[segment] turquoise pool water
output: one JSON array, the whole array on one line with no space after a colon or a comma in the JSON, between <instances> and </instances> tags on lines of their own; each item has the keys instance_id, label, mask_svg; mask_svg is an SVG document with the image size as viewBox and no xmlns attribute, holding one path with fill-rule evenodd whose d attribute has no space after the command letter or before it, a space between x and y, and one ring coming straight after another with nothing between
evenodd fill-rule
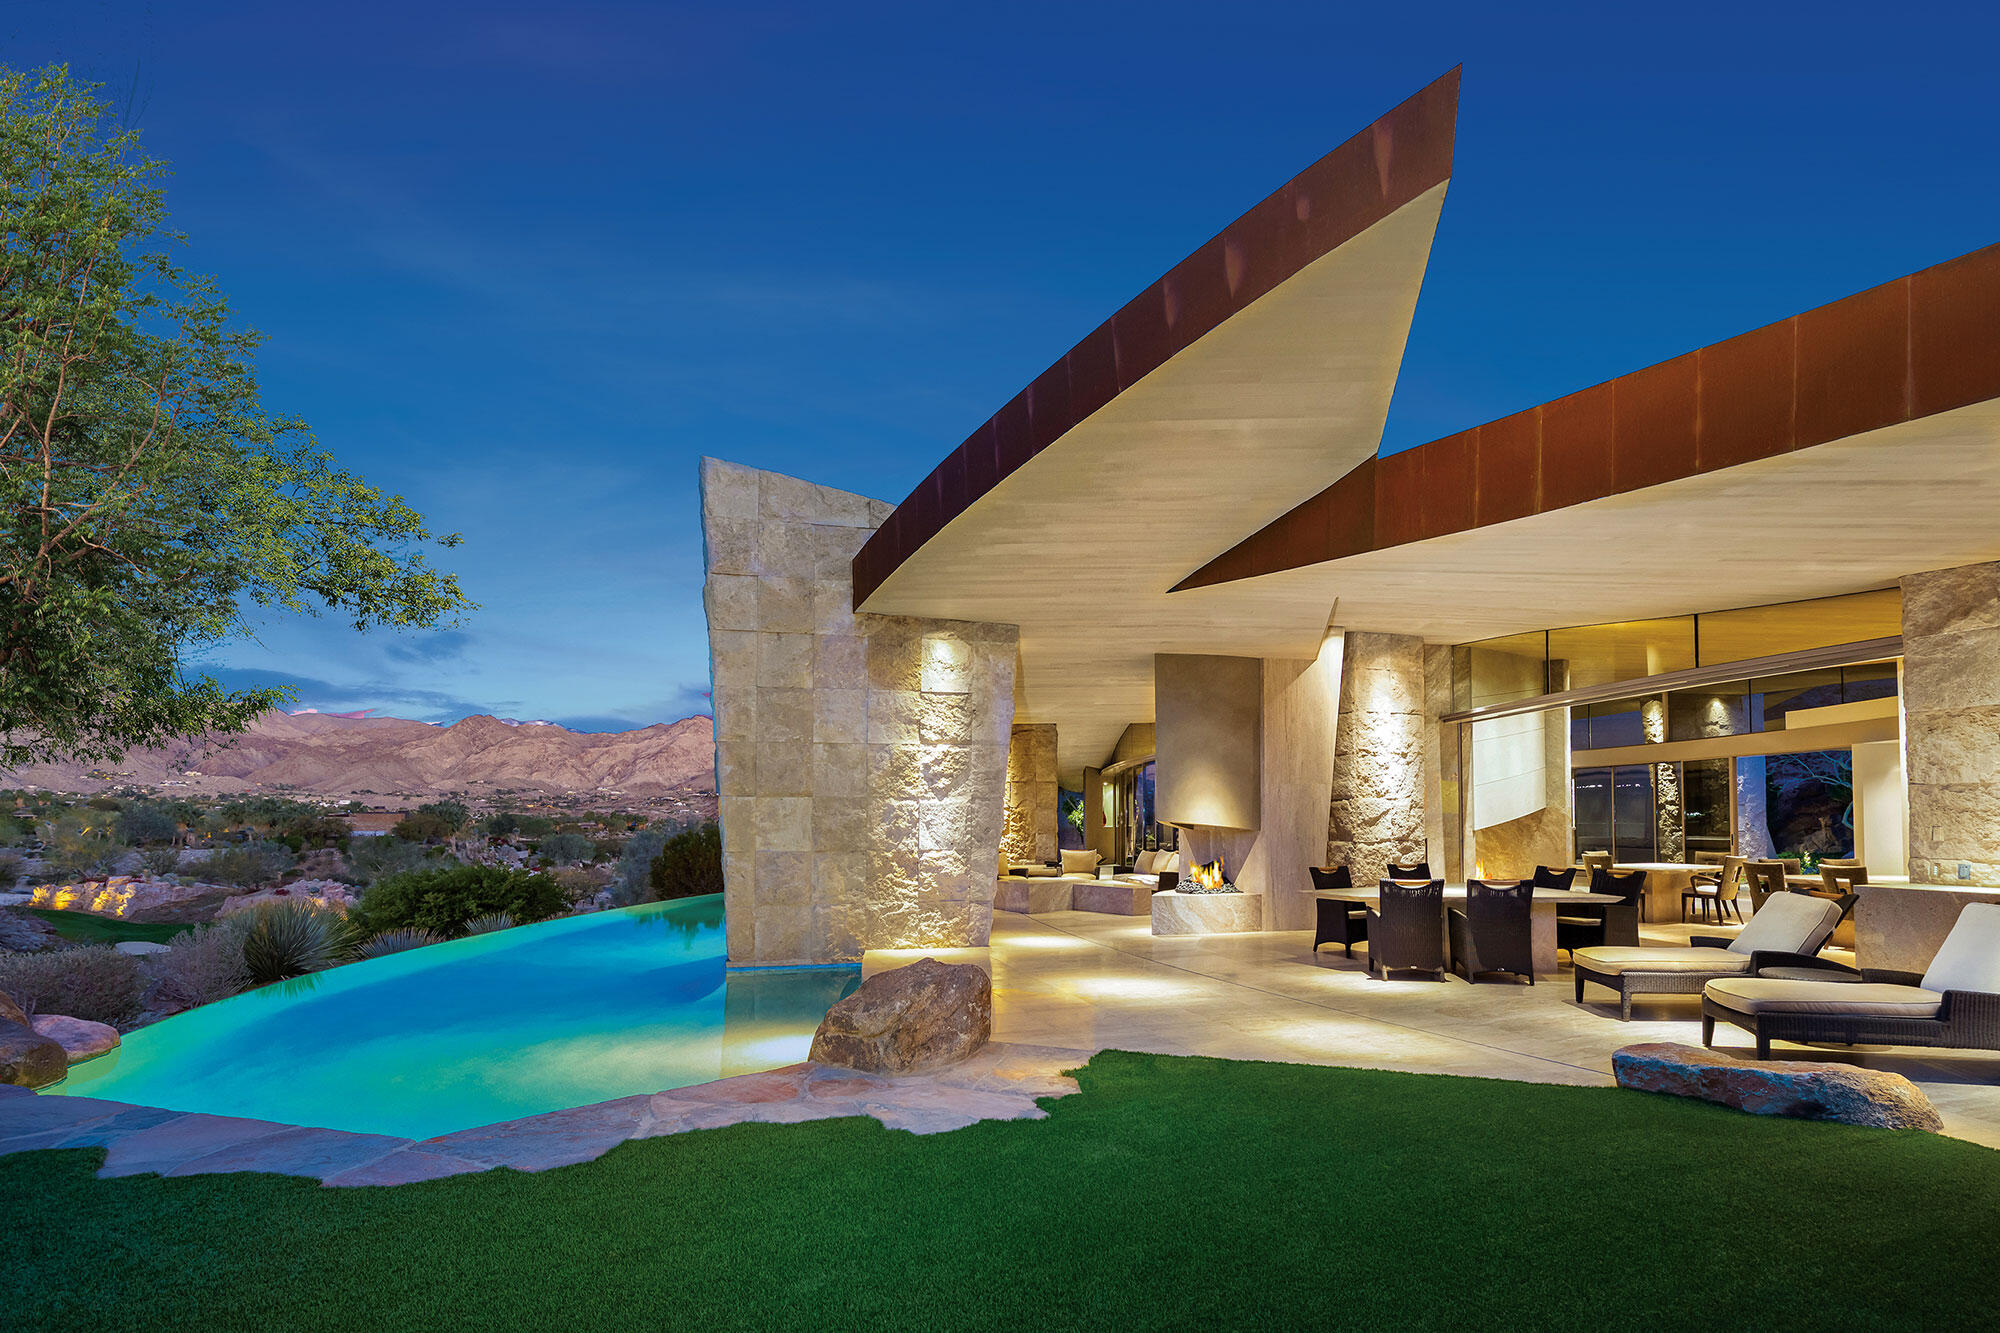
<instances>
[{"instance_id":1,"label":"turquoise pool water","mask_svg":"<svg viewBox=\"0 0 2000 1333\"><path fill-rule=\"evenodd\" d=\"M639 1093L689 1085L802 1060L824 1010L858 984L859 970L812 968L725 974L722 899L717 895L575 917L478 936L337 968L204 1006L131 1033L115 1052L75 1067L55 1092L182 1110L418 1138Z\"/></svg>"}]
</instances>

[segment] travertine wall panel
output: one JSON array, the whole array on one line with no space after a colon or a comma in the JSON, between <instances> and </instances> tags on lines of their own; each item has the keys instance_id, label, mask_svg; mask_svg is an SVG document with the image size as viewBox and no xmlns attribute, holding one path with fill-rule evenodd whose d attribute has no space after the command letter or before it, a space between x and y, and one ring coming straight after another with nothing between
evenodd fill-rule
<instances>
[{"instance_id":1,"label":"travertine wall panel","mask_svg":"<svg viewBox=\"0 0 2000 1333\"><path fill-rule=\"evenodd\" d=\"M726 919L731 962L765 964L848 960L870 947L966 947L987 943L1004 801L1018 631L1010 626L852 614L851 557L891 510L881 502L709 458L701 465L707 606L724 860Z\"/></svg>"},{"instance_id":2,"label":"travertine wall panel","mask_svg":"<svg viewBox=\"0 0 2000 1333\"><path fill-rule=\"evenodd\" d=\"M1906 576L1902 579L1904 660L1902 682L1909 811L1909 872L1913 882L2000 885L2000 564L1981 564ZM1958 864L1970 865L1970 880L1958 880Z\"/></svg>"},{"instance_id":3,"label":"travertine wall panel","mask_svg":"<svg viewBox=\"0 0 2000 1333\"><path fill-rule=\"evenodd\" d=\"M1357 884L1378 880L1391 860L1431 859L1427 849L1425 658L1423 640L1413 636L1352 632L1345 635L1328 833L1328 863L1347 863Z\"/></svg>"}]
</instances>

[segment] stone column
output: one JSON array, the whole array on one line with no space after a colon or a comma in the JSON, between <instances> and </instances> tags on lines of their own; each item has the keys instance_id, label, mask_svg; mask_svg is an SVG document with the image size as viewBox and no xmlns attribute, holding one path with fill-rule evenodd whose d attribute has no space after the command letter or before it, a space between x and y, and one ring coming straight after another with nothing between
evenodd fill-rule
<instances>
[{"instance_id":1,"label":"stone column","mask_svg":"<svg viewBox=\"0 0 2000 1333\"><path fill-rule=\"evenodd\" d=\"M1909 875L1914 882L2000 886L2000 564L1983 564L1905 576L1901 581L1904 660L1902 677L1904 730L1909 803ZM1959 880L1958 866L1968 867L1967 880Z\"/></svg>"},{"instance_id":2,"label":"stone column","mask_svg":"<svg viewBox=\"0 0 2000 1333\"><path fill-rule=\"evenodd\" d=\"M1328 837L1328 863L1349 865L1355 882L1365 885L1381 878L1388 862L1431 858L1427 846L1424 643L1419 637L1349 632L1344 638Z\"/></svg>"},{"instance_id":3,"label":"stone column","mask_svg":"<svg viewBox=\"0 0 2000 1333\"><path fill-rule=\"evenodd\" d=\"M1006 776L1005 813L1001 850L1012 860L1026 864L1038 864L1056 861L1059 839L1057 732L1055 724L1021 724L1011 727Z\"/></svg>"},{"instance_id":4,"label":"stone column","mask_svg":"<svg viewBox=\"0 0 2000 1333\"><path fill-rule=\"evenodd\" d=\"M850 560L891 506L780 475L706 458L701 470L708 619L724 863L726 928L731 962L767 964L851 960L870 947L978 947L987 943L1000 839L1018 632L1017 627L853 614Z\"/></svg>"}]
</instances>

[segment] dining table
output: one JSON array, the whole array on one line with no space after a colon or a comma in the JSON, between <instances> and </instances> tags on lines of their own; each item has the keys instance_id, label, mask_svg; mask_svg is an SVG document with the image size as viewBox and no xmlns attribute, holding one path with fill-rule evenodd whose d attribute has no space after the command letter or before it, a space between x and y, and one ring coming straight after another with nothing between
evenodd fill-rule
<instances>
[{"instance_id":1,"label":"dining table","mask_svg":"<svg viewBox=\"0 0 2000 1333\"><path fill-rule=\"evenodd\" d=\"M1537 975L1557 973L1558 967L1558 950L1556 942L1557 917L1564 914L1564 908L1603 907L1624 901L1619 895L1595 893L1585 890L1568 890L1536 888L1531 901L1532 963ZM1371 908L1379 907L1379 893L1373 888L1314 890L1311 896L1351 902ZM1466 884L1449 882L1443 887L1447 912L1453 903L1463 903L1467 896Z\"/></svg>"}]
</instances>

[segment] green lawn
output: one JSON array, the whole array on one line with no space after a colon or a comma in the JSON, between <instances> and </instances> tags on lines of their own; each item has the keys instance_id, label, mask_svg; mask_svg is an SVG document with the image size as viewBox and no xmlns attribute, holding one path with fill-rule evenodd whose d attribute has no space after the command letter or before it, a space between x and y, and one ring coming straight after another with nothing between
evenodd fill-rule
<instances>
[{"instance_id":1,"label":"green lawn","mask_svg":"<svg viewBox=\"0 0 2000 1333\"><path fill-rule=\"evenodd\" d=\"M96 1149L0 1156L0 1215L8 1219L0 1305L13 1329L527 1329L1280 1327L1399 1329L1966 1329L1995 1327L1992 1238L2000 1232L2000 1152L1940 1137L1768 1119L1649 1094L1299 1066L1103 1053L1081 1075L1084 1094L1051 1103L1051 1117L918 1138L861 1118L794 1126L748 1125L627 1144L597 1162L532 1176L505 1171L392 1188L337 1190L270 1175L95 1181Z\"/></svg>"},{"instance_id":2,"label":"green lawn","mask_svg":"<svg viewBox=\"0 0 2000 1333\"><path fill-rule=\"evenodd\" d=\"M168 942L174 936L190 928L185 924L147 923L93 915L84 912L23 907L25 912L52 925L63 938L78 942L115 944L126 941Z\"/></svg>"}]
</instances>

